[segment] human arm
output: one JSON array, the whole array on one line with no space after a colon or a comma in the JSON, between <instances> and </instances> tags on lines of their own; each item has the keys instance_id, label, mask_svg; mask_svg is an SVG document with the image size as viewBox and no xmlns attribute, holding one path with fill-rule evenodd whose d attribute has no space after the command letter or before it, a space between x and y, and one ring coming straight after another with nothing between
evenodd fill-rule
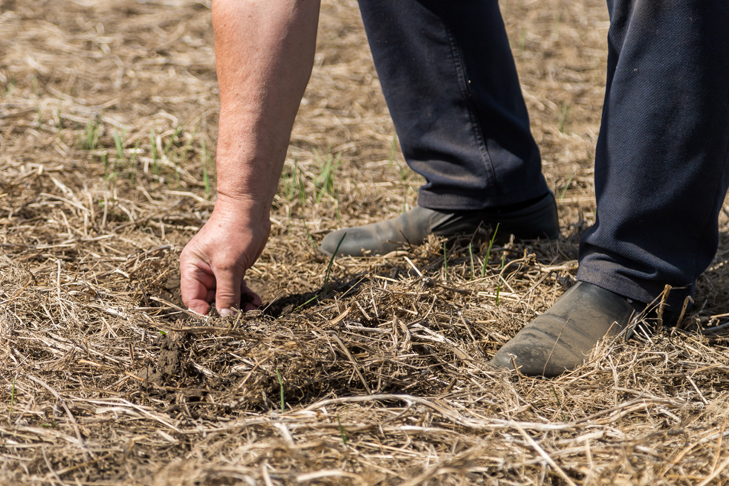
<instances>
[{"instance_id":1,"label":"human arm","mask_svg":"<svg viewBox=\"0 0 729 486\"><path fill-rule=\"evenodd\" d=\"M231 308L238 308L242 291L255 299L241 310L249 310L260 304L260 298L246 287L243 278L262 252L270 232L270 211L285 157L295 116L312 69L320 0L212 0L212 19L215 38L216 65L221 103L216 161L217 179L217 199L210 219L186 246L180 257L182 299L187 307L201 314L207 314L213 299L220 314L226 316Z\"/></svg>"}]
</instances>

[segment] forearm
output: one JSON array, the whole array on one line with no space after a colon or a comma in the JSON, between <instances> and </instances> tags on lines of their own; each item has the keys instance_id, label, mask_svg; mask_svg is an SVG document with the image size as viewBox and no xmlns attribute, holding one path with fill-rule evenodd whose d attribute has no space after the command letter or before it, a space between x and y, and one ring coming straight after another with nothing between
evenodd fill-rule
<instances>
[{"instance_id":1,"label":"forearm","mask_svg":"<svg viewBox=\"0 0 729 486\"><path fill-rule=\"evenodd\" d=\"M311 71L315 46L319 0L213 0L213 22L217 68L221 106L216 164L218 196L213 213L205 225L186 246L180 257L182 299L188 307L202 314L208 314L210 303L214 300L221 315L229 315L233 309L250 310L261 304L260 298L245 285L244 276L262 252L270 232L269 214L286 152L294 119ZM241 293L253 298L252 302L241 303Z\"/></svg>"},{"instance_id":2,"label":"forearm","mask_svg":"<svg viewBox=\"0 0 729 486\"><path fill-rule=\"evenodd\" d=\"M256 212L252 217L268 218L268 212L276 190L289 141L294 119L310 75L314 56L319 7L319 0L213 0L212 16L221 107L216 161L217 173L218 205L245 207Z\"/></svg>"}]
</instances>

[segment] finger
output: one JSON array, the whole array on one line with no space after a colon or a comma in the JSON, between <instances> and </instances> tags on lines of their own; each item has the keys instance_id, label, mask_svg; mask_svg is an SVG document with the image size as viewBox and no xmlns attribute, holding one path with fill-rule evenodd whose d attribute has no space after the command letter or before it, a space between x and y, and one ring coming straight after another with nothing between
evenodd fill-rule
<instances>
[{"instance_id":1,"label":"finger","mask_svg":"<svg viewBox=\"0 0 729 486\"><path fill-rule=\"evenodd\" d=\"M208 315L210 309L210 305L206 301L197 299L189 302L186 305L187 308L201 315Z\"/></svg>"},{"instance_id":2,"label":"finger","mask_svg":"<svg viewBox=\"0 0 729 486\"><path fill-rule=\"evenodd\" d=\"M204 287L199 291L195 291L195 295L202 295L204 298L194 297L190 298L188 289L188 295L184 296L184 292L186 287L181 285L181 290L183 293L183 302L186 307L201 315L207 315L209 311L210 307L209 301L210 303L213 300L208 300L207 297L208 291Z\"/></svg>"},{"instance_id":3,"label":"finger","mask_svg":"<svg viewBox=\"0 0 729 486\"><path fill-rule=\"evenodd\" d=\"M216 289L215 296L216 308L219 314L224 317L232 315L231 309L238 309L240 304L241 288L241 279L240 275L236 275L234 270L224 269L219 269L216 273Z\"/></svg>"},{"instance_id":4,"label":"finger","mask_svg":"<svg viewBox=\"0 0 729 486\"><path fill-rule=\"evenodd\" d=\"M181 269L181 281L180 286L182 299L185 306L200 314L205 315L209 312L210 304L213 300L210 296L210 290L215 288L215 279L206 265L200 262L194 263L181 256L180 271Z\"/></svg>"},{"instance_id":5,"label":"finger","mask_svg":"<svg viewBox=\"0 0 729 486\"><path fill-rule=\"evenodd\" d=\"M242 305L241 307L243 311L255 310L262 305L262 300L260 296L255 292L248 287L246 281L242 279L241 286L241 299ZM243 296L248 296L247 298Z\"/></svg>"}]
</instances>

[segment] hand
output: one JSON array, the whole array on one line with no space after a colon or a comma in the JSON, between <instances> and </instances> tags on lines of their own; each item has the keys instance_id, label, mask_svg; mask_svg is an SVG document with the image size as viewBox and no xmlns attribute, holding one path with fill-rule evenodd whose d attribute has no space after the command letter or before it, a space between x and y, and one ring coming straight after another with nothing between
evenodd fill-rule
<instances>
[{"instance_id":1,"label":"hand","mask_svg":"<svg viewBox=\"0 0 729 486\"><path fill-rule=\"evenodd\" d=\"M241 304L241 295L246 293L249 297L241 310L246 311L256 309L262 302L259 296L247 287L244 278L246 272L255 262L263 251L271 229L268 209L254 202L236 201L220 194L210 219L185 247L180 257L181 283L182 300L187 307L200 314L207 315L213 299L220 316L226 316L232 313L231 309L238 309Z\"/></svg>"}]
</instances>

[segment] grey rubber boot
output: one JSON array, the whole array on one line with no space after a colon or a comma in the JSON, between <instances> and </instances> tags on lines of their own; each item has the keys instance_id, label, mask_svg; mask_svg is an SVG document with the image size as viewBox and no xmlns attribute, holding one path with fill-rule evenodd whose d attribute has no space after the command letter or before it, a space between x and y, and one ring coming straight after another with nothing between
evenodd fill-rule
<instances>
[{"instance_id":1,"label":"grey rubber boot","mask_svg":"<svg viewBox=\"0 0 729 486\"><path fill-rule=\"evenodd\" d=\"M513 369L514 362L521 373L531 376L553 377L576 368L583 363L599 340L607 336L616 336L630 323L631 318L646 309L646 304L631 300L592 284L584 282L579 282L573 286L549 309L525 327L499 350L491 361L491 365L497 368L506 368Z\"/></svg>"},{"instance_id":2,"label":"grey rubber boot","mask_svg":"<svg viewBox=\"0 0 729 486\"><path fill-rule=\"evenodd\" d=\"M559 237L559 226L554 196L551 192L531 205L522 208L504 211L496 209L470 211L443 212L425 208L419 206L392 219L359 227L343 229L332 232L323 239L320 250L328 255L332 255L341 241L336 256L351 256L382 255L409 245L420 245L426 240L429 234L448 237L459 235L471 235L479 229L494 228L499 224L498 233L502 235L512 234L521 239L534 239L538 238L555 239Z\"/></svg>"}]
</instances>

